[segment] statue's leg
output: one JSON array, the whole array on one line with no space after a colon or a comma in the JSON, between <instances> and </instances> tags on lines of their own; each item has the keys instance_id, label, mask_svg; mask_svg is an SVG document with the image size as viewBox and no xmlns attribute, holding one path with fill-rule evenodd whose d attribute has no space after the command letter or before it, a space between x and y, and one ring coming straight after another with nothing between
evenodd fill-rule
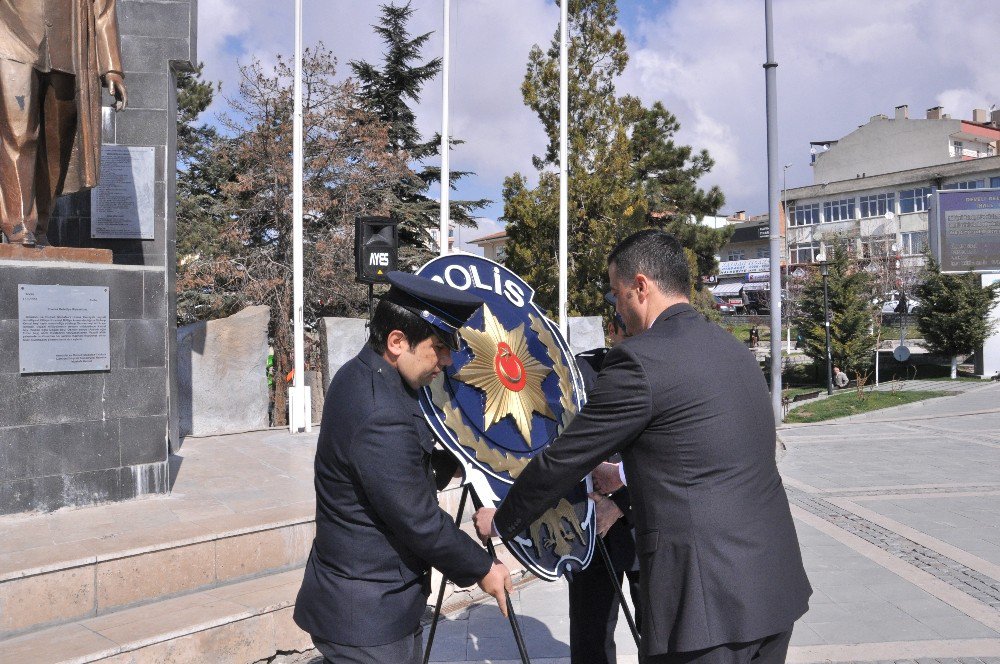
<instances>
[{"instance_id":1,"label":"statue's leg","mask_svg":"<svg viewBox=\"0 0 1000 664\"><path fill-rule=\"evenodd\" d=\"M56 198L63 188L78 127L75 82L75 75L53 71L42 76L41 94L44 122L40 128L39 151L36 176L38 184L36 188L38 217L36 237L39 244L48 244L47 238L48 224Z\"/></svg>"},{"instance_id":2,"label":"statue's leg","mask_svg":"<svg viewBox=\"0 0 1000 664\"><path fill-rule=\"evenodd\" d=\"M35 244L35 231L38 220L35 177L38 146L40 105L38 100L39 84L38 74L31 65L0 59L0 227L9 242L31 246Z\"/></svg>"}]
</instances>

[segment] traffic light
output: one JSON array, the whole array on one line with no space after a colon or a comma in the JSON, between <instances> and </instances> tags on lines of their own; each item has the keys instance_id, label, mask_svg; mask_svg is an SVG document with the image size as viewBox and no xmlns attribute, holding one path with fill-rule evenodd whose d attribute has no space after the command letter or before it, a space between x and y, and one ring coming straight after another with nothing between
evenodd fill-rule
<instances>
[{"instance_id":1,"label":"traffic light","mask_svg":"<svg viewBox=\"0 0 1000 664\"><path fill-rule=\"evenodd\" d=\"M386 274L397 269L398 245L397 221L388 217L369 216L355 218L355 249L356 281L369 284L387 282Z\"/></svg>"}]
</instances>

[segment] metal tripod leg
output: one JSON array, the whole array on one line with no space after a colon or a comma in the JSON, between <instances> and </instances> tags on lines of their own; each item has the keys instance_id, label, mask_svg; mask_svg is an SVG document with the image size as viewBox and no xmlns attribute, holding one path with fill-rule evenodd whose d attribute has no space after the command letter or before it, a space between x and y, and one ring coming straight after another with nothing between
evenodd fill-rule
<instances>
[{"instance_id":1,"label":"metal tripod leg","mask_svg":"<svg viewBox=\"0 0 1000 664\"><path fill-rule=\"evenodd\" d=\"M614 569L608 552L602 537L599 534L596 539L598 548L600 551L610 578L612 585L615 589L622 609L624 612L630 629L637 647L641 653L640 636L631 611L627 605L621 583Z\"/></svg>"},{"instance_id":2,"label":"metal tripod leg","mask_svg":"<svg viewBox=\"0 0 1000 664\"><path fill-rule=\"evenodd\" d=\"M423 661L423 664L428 664L438 621L440 617L447 580L446 576L442 575L433 617L430 628ZM471 485L467 484L463 488L457 513L455 519L456 525L460 525L465 508L466 502L470 492Z\"/></svg>"},{"instance_id":3,"label":"metal tripod leg","mask_svg":"<svg viewBox=\"0 0 1000 664\"><path fill-rule=\"evenodd\" d=\"M520 626L515 614L510 594L505 591L505 595L508 617L514 637L519 653L522 664L530 664L530 660L528 656ZM495 560L496 552L492 540L488 540L486 544L488 552ZM482 507L482 503L473 490L472 495L473 503L477 510Z\"/></svg>"}]
</instances>

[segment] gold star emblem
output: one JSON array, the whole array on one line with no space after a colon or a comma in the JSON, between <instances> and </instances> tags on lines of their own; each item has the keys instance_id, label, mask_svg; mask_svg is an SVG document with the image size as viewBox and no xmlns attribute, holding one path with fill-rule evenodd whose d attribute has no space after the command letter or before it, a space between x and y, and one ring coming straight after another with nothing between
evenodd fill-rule
<instances>
[{"instance_id":1,"label":"gold star emblem","mask_svg":"<svg viewBox=\"0 0 1000 664\"><path fill-rule=\"evenodd\" d=\"M488 307L484 306L484 330L480 331L469 327L462 328L461 333L473 352L473 359L455 374L453 378L484 391L486 399L484 415L487 430L508 415L513 417L515 425L529 447L531 446L531 419L534 412L555 420L542 389L542 383L551 370L543 365L529 353L523 323L512 331L506 330Z\"/></svg>"}]
</instances>

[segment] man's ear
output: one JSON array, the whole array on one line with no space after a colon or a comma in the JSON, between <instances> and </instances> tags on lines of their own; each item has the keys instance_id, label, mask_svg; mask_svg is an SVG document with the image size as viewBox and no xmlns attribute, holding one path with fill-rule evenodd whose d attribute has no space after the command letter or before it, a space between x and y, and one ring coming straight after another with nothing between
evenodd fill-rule
<instances>
[{"instance_id":1,"label":"man's ear","mask_svg":"<svg viewBox=\"0 0 1000 664\"><path fill-rule=\"evenodd\" d=\"M634 281L636 288L637 295L640 299L641 302L650 296L650 281L647 276L641 273L637 273Z\"/></svg>"},{"instance_id":2,"label":"man's ear","mask_svg":"<svg viewBox=\"0 0 1000 664\"><path fill-rule=\"evenodd\" d=\"M399 330L392 330L387 337L386 342L386 349L388 353L394 357L398 357L409 350L409 344L407 339L403 332Z\"/></svg>"}]
</instances>

